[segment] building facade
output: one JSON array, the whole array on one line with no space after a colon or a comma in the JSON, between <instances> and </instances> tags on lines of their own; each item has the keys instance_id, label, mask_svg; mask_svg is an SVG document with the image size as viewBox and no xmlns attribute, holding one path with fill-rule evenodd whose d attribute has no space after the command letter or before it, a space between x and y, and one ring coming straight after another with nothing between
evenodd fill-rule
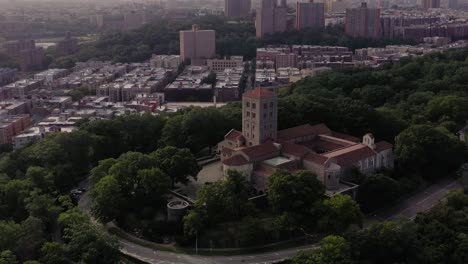
<instances>
[{"instance_id":1,"label":"building facade","mask_svg":"<svg viewBox=\"0 0 468 264\"><path fill-rule=\"evenodd\" d=\"M439 0L421 0L421 6L423 9L440 8L441 4L441 1Z\"/></svg>"},{"instance_id":2,"label":"building facade","mask_svg":"<svg viewBox=\"0 0 468 264\"><path fill-rule=\"evenodd\" d=\"M296 29L313 28L320 29L325 27L325 3L314 3L313 0L309 0L309 2L297 2L296 7Z\"/></svg>"},{"instance_id":3,"label":"building facade","mask_svg":"<svg viewBox=\"0 0 468 264\"><path fill-rule=\"evenodd\" d=\"M225 0L224 14L228 17L245 17L249 16L251 9L251 0Z\"/></svg>"},{"instance_id":4,"label":"building facade","mask_svg":"<svg viewBox=\"0 0 468 264\"><path fill-rule=\"evenodd\" d=\"M381 32L380 9L368 8L366 3L362 3L361 7L357 8L350 8L346 9L345 24L345 33L351 37L372 38L376 39L381 37Z\"/></svg>"},{"instance_id":5,"label":"building facade","mask_svg":"<svg viewBox=\"0 0 468 264\"><path fill-rule=\"evenodd\" d=\"M279 6L276 0L262 0L259 8L256 12L256 34L257 38L261 38L268 34L272 34L278 32L283 32L287 30L287 21L288 17L287 8L283 0Z\"/></svg>"},{"instance_id":6,"label":"building facade","mask_svg":"<svg viewBox=\"0 0 468 264\"><path fill-rule=\"evenodd\" d=\"M180 31L180 56L182 61L191 60L192 64L196 64L205 62L206 60L214 57L216 52L215 35L215 30L200 30L198 25L193 25L191 30Z\"/></svg>"}]
</instances>

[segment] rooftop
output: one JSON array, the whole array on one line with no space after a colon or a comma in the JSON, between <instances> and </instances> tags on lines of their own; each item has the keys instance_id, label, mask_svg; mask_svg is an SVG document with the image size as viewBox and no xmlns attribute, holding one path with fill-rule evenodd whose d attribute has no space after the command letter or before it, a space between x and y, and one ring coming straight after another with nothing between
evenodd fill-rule
<instances>
[{"instance_id":1,"label":"rooftop","mask_svg":"<svg viewBox=\"0 0 468 264\"><path fill-rule=\"evenodd\" d=\"M260 88L256 88L254 89L249 91L243 94L244 97L255 98L255 99L264 98L272 98L276 97L276 93L270 91L265 89Z\"/></svg>"}]
</instances>

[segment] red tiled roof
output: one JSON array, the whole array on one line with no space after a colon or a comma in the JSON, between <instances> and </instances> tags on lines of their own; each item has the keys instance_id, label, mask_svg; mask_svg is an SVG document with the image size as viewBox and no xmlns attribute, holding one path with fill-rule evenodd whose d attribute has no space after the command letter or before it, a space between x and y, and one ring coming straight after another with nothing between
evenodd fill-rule
<instances>
[{"instance_id":1,"label":"red tiled roof","mask_svg":"<svg viewBox=\"0 0 468 264\"><path fill-rule=\"evenodd\" d=\"M375 151L378 152L384 151L385 150L392 149L393 147L393 145L385 141L379 141L381 142L377 142L376 145Z\"/></svg>"},{"instance_id":2,"label":"red tiled roof","mask_svg":"<svg viewBox=\"0 0 468 264\"><path fill-rule=\"evenodd\" d=\"M312 162L312 163L321 164L321 165L325 163L328 159L327 157L314 153L308 153L304 158L304 160Z\"/></svg>"},{"instance_id":3,"label":"red tiled roof","mask_svg":"<svg viewBox=\"0 0 468 264\"><path fill-rule=\"evenodd\" d=\"M266 89L260 88L255 88L243 94L243 96L256 99L261 98L269 98L276 97L276 93L270 91Z\"/></svg>"},{"instance_id":4,"label":"red tiled roof","mask_svg":"<svg viewBox=\"0 0 468 264\"><path fill-rule=\"evenodd\" d=\"M241 151L251 159L255 159L255 158L274 153L278 151L277 147L272 143L271 142L267 142L262 144L245 148L241 150Z\"/></svg>"},{"instance_id":5,"label":"red tiled roof","mask_svg":"<svg viewBox=\"0 0 468 264\"><path fill-rule=\"evenodd\" d=\"M360 138L345 134L333 131L332 134L332 136L338 138L354 142L360 142Z\"/></svg>"},{"instance_id":6,"label":"red tiled roof","mask_svg":"<svg viewBox=\"0 0 468 264\"><path fill-rule=\"evenodd\" d=\"M325 155L329 157L331 156L335 157L337 160L338 165L342 166L343 167L347 167L351 166L357 162L366 158L374 156L376 154L372 149L367 146L363 144L358 144L360 145L351 146L351 147L340 150L335 153L328 153Z\"/></svg>"},{"instance_id":7,"label":"red tiled roof","mask_svg":"<svg viewBox=\"0 0 468 264\"><path fill-rule=\"evenodd\" d=\"M223 163L224 164L230 166L236 166L245 165L249 163L248 161L243 155L239 154L234 156L233 156L224 160Z\"/></svg>"},{"instance_id":8,"label":"red tiled roof","mask_svg":"<svg viewBox=\"0 0 468 264\"><path fill-rule=\"evenodd\" d=\"M312 151L306 147L298 144L291 143L287 143L287 142L280 145L282 146L281 150L283 153L288 154L299 157L303 157L304 156L308 153Z\"/></svg>"},{"instance_id":9,"label":"red tiled roof","mask_svg":"<svg viewBox=\"0 0 468 264\"><path fill-rule=\"evenodd\" d=\"M234 150L227 147L223 147L222 150L223 153L228 154L232 154L230 153L234 152Z\"/></svg>"},{"instance_id":10,"label":"red tiled roof","mask_svg":"<svg viewBox=\"0 0 468 264\"><path fill-rule=\"evenodd\" d=\"M327 135L332 133L332 132L325 124L321 124L315 125L313 126L309 124L304 124L306 125L303 125L278 131L277 136L278 140L287 140L305 136L312 135L327 134Z\"/></svg>"},{"instance_id":11,"label":"red tiled roof","mask_svg":"<svg viewBox=\"0 0 468 264\"><path fill-rule=\"evenodd\" d=\"M225 138L229 140L234 141L241 139L243 136L241 132L234 129L233 129L227 134L226 134Z\"/></svg>"}]
</instances>

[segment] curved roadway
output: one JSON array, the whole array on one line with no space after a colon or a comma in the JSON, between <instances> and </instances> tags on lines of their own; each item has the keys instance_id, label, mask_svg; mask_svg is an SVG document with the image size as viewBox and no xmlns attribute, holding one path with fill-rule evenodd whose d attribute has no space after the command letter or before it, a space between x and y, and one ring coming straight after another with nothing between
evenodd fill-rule
<instances>
[{"instance_id":1,"label":"curved roadway","mask_svg":"<svg viewBox=\"0 0 468 264\"><path fill-rule=\"evenodd\" d=\"M244 264L265 263L277 263L294 256L301 251L313 249L318 245L312 245L297 247L294 248L263 253L243 255L227 256L209 256L191 255L157 250L139 245L119 237L119 241L121 245L121 252L126 255L136 258L146 263L157 264L194 264L203 263L212 264L216 263L225 264L246 263ZM373 223L389 220L399 216L410 218L414 218L419 212L425 212L444 199L447 194L451 191L461 189L461 184L455 180L446 180L429 187L404 200L393 207L374 215L367 217L364 224L367 226ZM89 198L85 194L80 201L80 207L89 208Z\"/></svg>"}]
</instances>

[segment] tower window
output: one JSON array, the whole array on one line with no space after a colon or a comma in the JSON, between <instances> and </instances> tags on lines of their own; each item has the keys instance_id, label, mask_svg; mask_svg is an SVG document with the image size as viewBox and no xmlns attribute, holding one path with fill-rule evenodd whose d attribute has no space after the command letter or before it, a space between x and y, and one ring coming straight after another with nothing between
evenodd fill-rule
<instances>
[{"instance_id":1,"label":"tower window","mask_svg":"<svg viewBox=\"0 0 468 264\"><path fill-rule=\"evenodd\" d=\"M267 109L267 103L264 103L264 109Z\"/></svg>"},{"instance_id":2,"label":"tower window","mask_svg":"<svg viewBox=\"0 0 468 264\"><path fill-rule=\"evenodd\" d=\"M250 112L248 110L246 113L247 116L250 116Z\"/></svg>"},{"instance_id":3,"label":"tower window","mask_svg":"<svg viewBox=\"0 0 468 264\"><path fill-rule=\"evenodd\" d=\"M269 114L271 118L273 116L273 112L271 112Z\"/></svg>"},{"instance_id":4,"label":"tower window","mask_svg":"<svg viewBox=\"0 0 468 264\"><path fill-rule=\"evenodd\" d=\"M256 118L256 113L252 113L252 118Z\"/></svg>"},{"instance_id":5,"label":"tower window","mask_svg":"<svg viewBox=\"0 0 468 264\"><path fill-rule=\"evenodd\" d=\"M250 107L250 102L246 102L246 107Z\"/></svg>"},{"instance_id":6,"label":"tower window","mask_svg":"<svg viewBox=\"0 0 468 264\"><path fill-rule=\"evenodd\" d=\"M252 108L255 109L256 109L256 103L252 103Z\"/></svg>"},{"instance_id":7,"label":"tower window","mask_svg":"<svg viewBox=\"0 0 468 264\"><path fill-rule=\"evenodd\" d=\"M274 104L272 103L274 102L270 102L270 108L272 108Z\"/></svg>"}]
</instances>

